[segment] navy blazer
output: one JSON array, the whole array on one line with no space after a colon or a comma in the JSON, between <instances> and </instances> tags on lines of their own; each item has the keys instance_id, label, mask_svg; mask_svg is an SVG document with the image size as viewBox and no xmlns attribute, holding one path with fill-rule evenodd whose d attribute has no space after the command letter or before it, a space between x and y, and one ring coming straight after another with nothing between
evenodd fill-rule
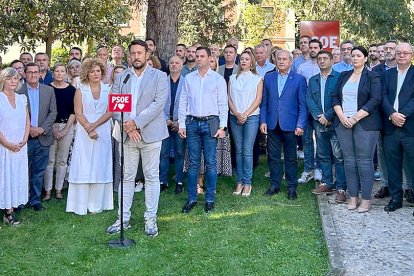
<instances>
[{"instance_id":1,"label":"navy blazer","mask_svg":"<svg viewBox=\"0 0 414 276\"><path fill-rule=\"evenodd\" d=\"M332 107L332 95L335 90L336 84L341 74L333 69L329 75L328 75L325 87L324 100L324 105L325 113L322 109L321 88L321 78L320 73L310 78L306 98L307 108L309 112L312 116L314 120L318 121L319 115L323 114L328 121L333 122L335 117L335 113Z\"/></svg>"},{"instance_id":2,"label":"navy blazer","mask_svg":"<svg viewBox=\"0 0 414 276\"><path fill-rule=\"evenodd\" d=\"M168 80L168 99L164 108L164 112L166 120L170 119L172 117L173 122L174 121L178 121L178 111L181 93L182 90L184 85L184 81L185 77L181 75L178 81L178 84L174 102L174 105L173 114L170 114L171 98L171 78L169 74L167 78Z\"/></svg>"},{"instance_id":3,"label":"navy blazer","mask_svg":"<svg viewBox=\"0 0 414 276\"><path fill-rule=\"evenodd\" d=\"M278 91L278 72L275 71L267 73L264 78L264 85L262 102L260 108L260 123L266 123L269 130L275 129L278 122L282 131L293 131L297 128L305 129L307 117L306 98L306 92L307 86L305 77L299 74L295 73L291 70L288 75L285 85L280 97Z\"/></svg>"},{"instance_id":4,"label":"navy blazer","mask_svg":"<svg viewBox=\"0 0 414 276\"><path fill-rule=\"evenodd\" d=\"M381 84L379 75L375 72L367 70L368 69L364 67L358 87L357 106L358 110L362 109L369 113L369 115L359 121L364 130L370 131L381 130L382 125L380 111L379 109L381 101ZM354 72L355 71L351 70L342 72L340 75L333 94L332 95L332 106L340 105L342 107L343 98L342 91L344 86ZM338 126L340 122L338 117L336 115L334 122L334 127Z\"/></svg>"},{"instance_id":5,"label":"navy blazer","mask_svg":"<svg viewBox=\"0 0 414 276\"><path fill-rule=\"evenodd\" d=\"M403 114L406 116L406 120L404 124L401 128L407 136L414 136L414 117L413 119L414 111L414 66L411 65L407 72L407 73L398 96L398 112ZM393 108L397 90L397 81L398 75L397 68L393 68L385 71L383 81L383 97L382 106L383 112L384 134L387 135L391 135L397 127L389 120L390 115L397 111Z\"/></svg>"}]
</instances>

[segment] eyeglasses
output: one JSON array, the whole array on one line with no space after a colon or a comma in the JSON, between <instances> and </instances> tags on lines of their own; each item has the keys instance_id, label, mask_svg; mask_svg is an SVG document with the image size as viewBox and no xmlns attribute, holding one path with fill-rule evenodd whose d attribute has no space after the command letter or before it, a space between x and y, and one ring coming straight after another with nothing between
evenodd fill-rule
<instances>
[{"instance_id":1,"label":"eyeglasses","mask_svg":"<svg viewBox=\"0 0 414 276\"><path fill-rule=\"evenodd\" d=\"M396 55L401 56L401 55L405 56L413 54L413 52L409 52L405 51L406 52L396 52Z\"/></svg>"},{"instance_id":2,"label":"eyeglasses","mask_svg":"<svg viewBox=\"0 0 414 276\"><path fill-rule=\"evenodd\" d=\"M27 70L26 75L36 75L40 73L39 71L28 71Z\"/></svg>"}]
</instances>

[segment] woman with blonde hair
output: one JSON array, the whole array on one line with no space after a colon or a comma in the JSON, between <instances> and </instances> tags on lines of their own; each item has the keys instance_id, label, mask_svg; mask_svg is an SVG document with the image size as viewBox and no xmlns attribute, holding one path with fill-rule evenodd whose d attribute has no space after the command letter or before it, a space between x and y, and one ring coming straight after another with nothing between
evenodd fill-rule
<instances>
[{"instance_id":1,"label":"woman with blonde hair","mask_svg":"<svg viewBox=\"0 0 414 276\"><path fill-rule=\"evenodd\" d=\"M5 209L3 220L4 223L18 226L19 222L14 213L14 209L28 202L28 166L27 141L29 136L30 124L27 104L27 99L25 95L19 95L15 93L18 86L19 78L19 73L14 69L9 67L0 72L0 169L0 209Z\"/></svg>"},{"instance_id":2,"label":"woman with blonde hair","mask_svg":"<svg viewBox=\"0 0 414 276\"><path fill-rule=\"evenodd\" d=\"M110 91L110 87L102 82L102 78L105 76L106 68L102 61L95 59L91 59L83 63L80 76L81 84L80 88L76 90L74 104L75 113L78 124L74 143L69 176L69 187L66 211L75 213L79 215L84 215L88 212L95 213L113 209L112 164L111 131L111 125L110 120L112 115L108 110L108 96Z\"/></svg>"}]
</instances>

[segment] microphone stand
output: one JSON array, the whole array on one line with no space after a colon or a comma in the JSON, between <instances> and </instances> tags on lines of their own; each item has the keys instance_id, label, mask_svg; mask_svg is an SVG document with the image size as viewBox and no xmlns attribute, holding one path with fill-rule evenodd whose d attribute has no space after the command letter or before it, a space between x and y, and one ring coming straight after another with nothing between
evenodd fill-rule
<instances>
[{"instance_id":1,"label":"microphone stand","mask_svg":"<svg viewBox=\"0 0 414 276\"><path fill-rule=\"evenodd\" d=\"M124 237L124 224L123 211L124 183L124 138L123 140L124 135L123 126L124 116L124 112L121 111L121 122L120 126L121 138L121 151L120 155L121 163L121 193L120 198L118 198L119 203L120 201L120 221L121 225L120 232L120 239L118 240L110 240L109 242L109 246L113 248L127 248L136 244L136 243L133 239L129 239ZM121 87L121 94L122 92L123 87L129 79L129 75L128 74Z\"/></svg>"}]
</instances>

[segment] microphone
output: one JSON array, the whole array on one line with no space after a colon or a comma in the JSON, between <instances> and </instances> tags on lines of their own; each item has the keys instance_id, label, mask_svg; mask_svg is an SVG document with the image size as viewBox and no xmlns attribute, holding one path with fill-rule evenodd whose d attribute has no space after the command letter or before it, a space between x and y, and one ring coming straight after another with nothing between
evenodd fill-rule
<instances>
[{"instance_id":1,"label":"microphone","mask_svg":"<svg viewBox=\"0 0 414 276\"><path fill-rule=\"evenodd\" d=\"M123 84L126 84L128 81L130 77L130 74L128 73L123 82Z\"/></svg>"}]
</instances>

